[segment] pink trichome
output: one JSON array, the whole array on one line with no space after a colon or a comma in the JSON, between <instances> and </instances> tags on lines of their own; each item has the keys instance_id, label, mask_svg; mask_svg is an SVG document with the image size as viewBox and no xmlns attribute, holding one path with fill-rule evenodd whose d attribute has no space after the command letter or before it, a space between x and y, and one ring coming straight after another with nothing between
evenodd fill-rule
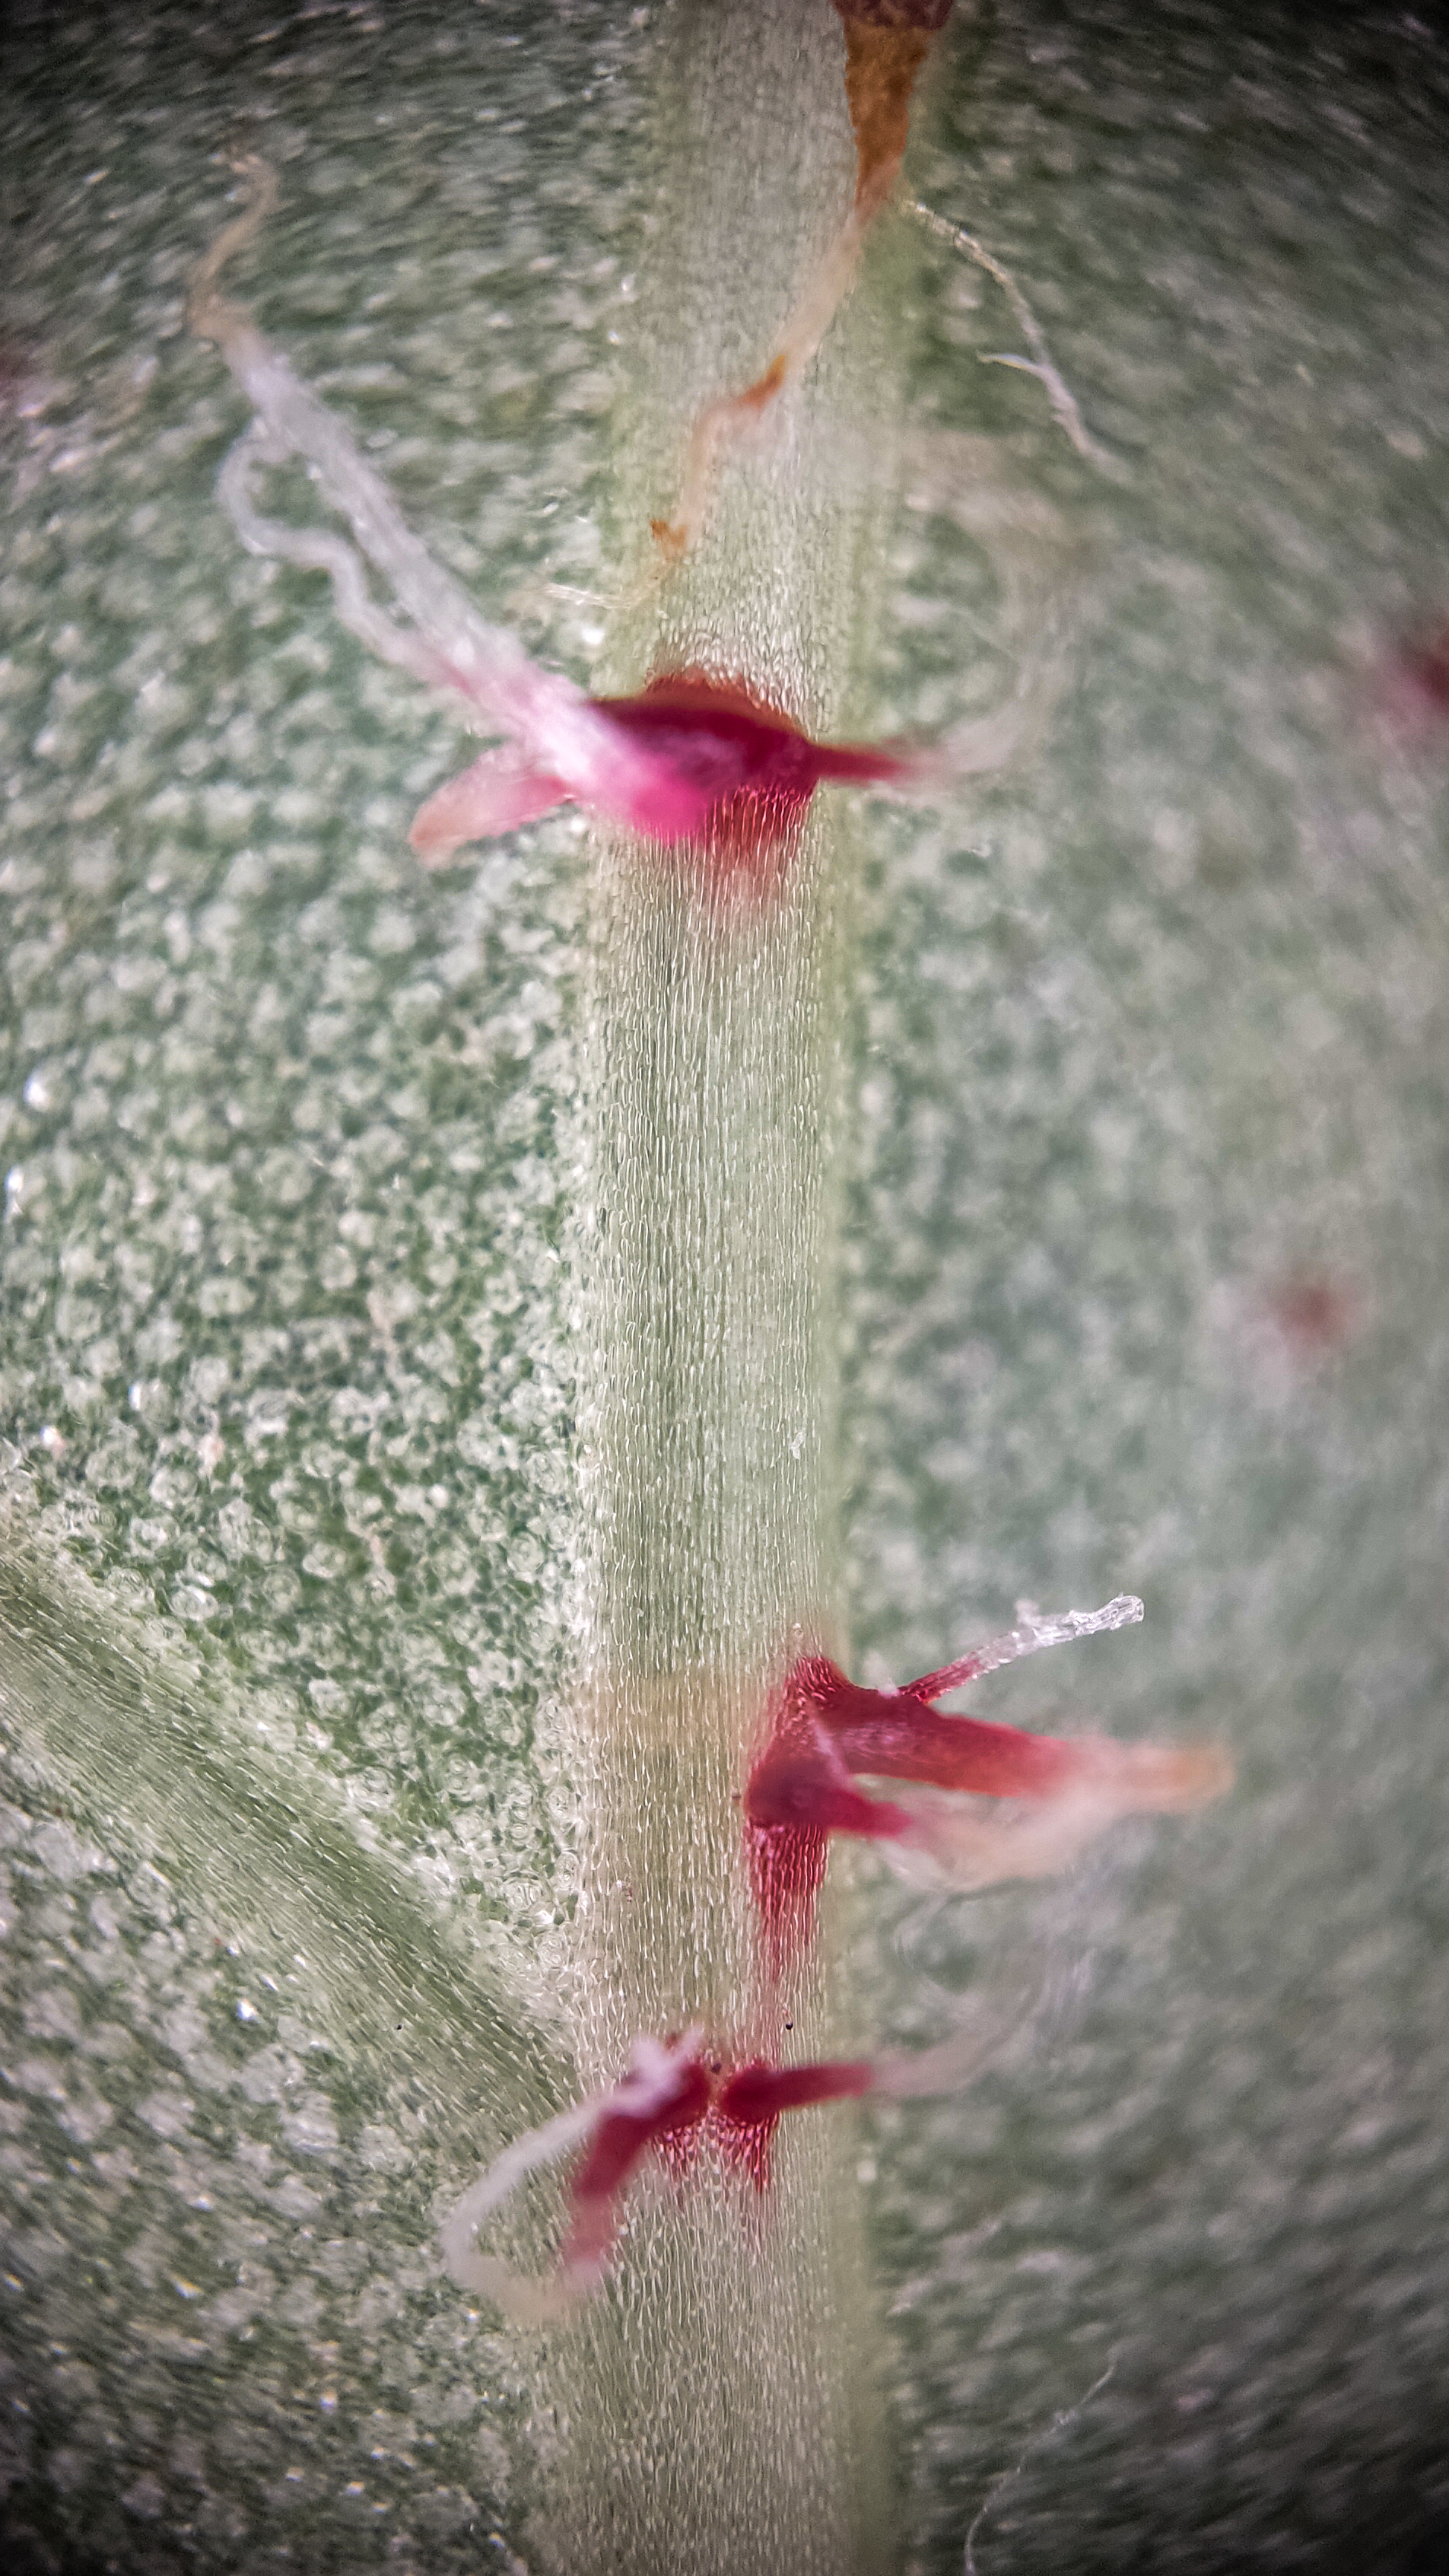
<instances>
[{"instance_id":1,"label":"pink trichome","mask_svg":"<svg viewBox=\"0 0 1449 2576\"><path fill-rule=\"evenodd\" d=\"M867 1838L933 1862L960 1888L1049 1874L1068 1862L1099 1829L1123 1814L1183 1810L1214 1796L1228 1783L1228 1765L1216 1749L1127 1745L1102 1736L1059 1738L944 1712L935 1704L952 1690L1041 1647L1126 1625L1142 1617L1142 1603L1124 1594L1097 1611L1044 1619L1023 1604L1017 1629L897 1691L857 1686L824 1655L803 1656L788 1674L773 1707L768 1735L749 1772L744 1803L751 1880L770 1960L777 1973L809 1941L832 1833ZM1008 1818L946 1804L939 1796L905 1805L867 1794L855 1784L860 1777L893 1778L934 1793L1023 1802L1029 1813Z\"/></svg>"},{"instance_id":2,"label":"pink trichome","mask_svg":"<svg viewBox=\"0 0 1449 2576\"><path fill-rule=\"evenodd\" d=\"M768 875L787 851L818 784L829 781L865 784L907 781L916 763L911 753L889 747L817 742L742 683L687 670L657 676L636 696L588 700L592 715L618 732L622 753L638 758L651 795L620 818L659 841L697 843L722 870ZM446 862L460 846L534 818L562 801L585 801L562 775L530 762L525 750L512 746L486 754L427 800L412 825L411 844L429 865ZM662 777L675 782L677 814L661 814L653 783Z\"/></svg>"},{"instance_id":3,"label":"pink trichome","mask_svg":"<svg viewBox=\"0 0 1449 2576\"><path fill-rule=\"evenodd\" d=\"M899 2095L945 2088L960 2078L959 2050L900 2059L817 2061L784 2068L756 2058L732 2068L706 2049L697 2028L664 2042L643 2035L633 2045L629 2068L615 2085L512 2144L463 2196L439 2231L449 2272L464 2286L480 2290L516 2315L537 2322L597 2287L604 2276L622 2218L623 2199L652 2150L678 2181L707 2137L713 2140L723 2162L762 2193L769 2185L773 2136L785 2112L882 2091ZM568 2222L555 2275L541 2283L516 2276L497 2258L478 2254L472 2240L481 2221L504 2202L527 2174L581 2144L584 2152L570 2182Z\"/></svg>"}]
</instances>

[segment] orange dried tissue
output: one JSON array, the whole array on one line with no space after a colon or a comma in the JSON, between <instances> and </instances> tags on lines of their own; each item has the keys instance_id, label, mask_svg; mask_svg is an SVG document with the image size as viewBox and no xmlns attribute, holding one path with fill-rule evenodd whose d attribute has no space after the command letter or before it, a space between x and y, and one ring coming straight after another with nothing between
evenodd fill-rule
<instances>
[{"instance_id":1,"label":"orange dried tissue","mask_svg":"<svg viewBox=\"0 0 1449 2576\"><path fill-rule=\"evenodd\" d=\"M651 520L651 531L666 560L679 561L701 535L712 502L715 474L723 449L754 423L811 362L852 282L865 235L894 190L908 141L910 100L934 36L945 24L953 0L834 0L845 30L845 92L858 157L853 202L787 321L770 362L739 394L717 396L700 411L691 434L674 515Z\"/></svg>"}]
</instances>

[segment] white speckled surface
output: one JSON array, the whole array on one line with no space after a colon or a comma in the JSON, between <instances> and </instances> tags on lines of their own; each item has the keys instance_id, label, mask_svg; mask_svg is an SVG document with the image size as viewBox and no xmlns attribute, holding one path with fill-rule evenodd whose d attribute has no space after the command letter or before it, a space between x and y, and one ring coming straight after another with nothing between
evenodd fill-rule
<instances>
[{"instance_id":1,"label":"white speckled surface","mask_svg":"<svg viewBox=\"0 0 1449 2576\"><path fill-rule=\"evenodd\" d=\"M5 1719L3 2204L8 2545L35 2570L515 2566L548 2439L528 2356L458 2305L431 2258L433 2196L558 2094L575 1798L558 1753L579 1547L564 1263L573 1204L583 844L558 818L454 879L420 879L403 844L412 804L461 757L457 728L338 635L320 584L243 558L211 494L241 406L180 318L186 270L223 206L219 144L260 134L283 168L286 204L246 292L308 379L362 431L429 543L544 655L587 678L619 538L611 414L650 179L648 13L376 6L110 13L105 34L33 30L5 115L22 181L3 309L0 739L6 783L3 1380L13 1533L0 1583ZM912 180L1013 265L1093 429L1133 470L1109 485L1065 448L1029 378L975 362L1013 343L991 283L902 226L874 246L865 284L920 344L902 399L916 431L987 429L1089 547L1078 678L1032 771L941 820L870 811L847 1017L855 1118L845 1244L848 1611L857 1671L902 1676L1001 1624L1012 1604L1145 1596L1145 1627L995 1679L981 1713L1228 1740L1240 1786L1202 1820L1127 1829L1059 1889L941 1901L856 1869L859 2007L899 2036L935 2037L962 1989L1044 1996L1009 2055L961 2102L882 2115L860 2144L900 2422L902 2568L1028 2572L1430 2569L1447 2532L1444 2069L1444 744L1409 759L1374 734L1366 673L1383 641L1449 600L1443 468L1446 62L1412 17L1011 3L954 29ZM938 724L979 658L992 588L945 522L902 515L888 609L841 726ZM1304 1289L1330 1293L1331 1347L1291 1327Z\"/></svg>"}]
</instances>

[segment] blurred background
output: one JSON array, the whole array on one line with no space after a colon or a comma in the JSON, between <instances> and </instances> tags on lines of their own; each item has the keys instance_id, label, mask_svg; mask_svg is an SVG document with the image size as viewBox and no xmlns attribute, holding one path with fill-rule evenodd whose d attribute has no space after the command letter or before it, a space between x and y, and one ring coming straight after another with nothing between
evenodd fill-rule
<instances>
[{"instance_id":1,"label":"blurred background","mask_svg":"<svg viewBox=\"0 0 1449 2576\"><path fill-rule=\"evenodd\" d=\"M0 312L4 1228L0 2174L6 2562L21 2570L517 2567L547 2440L526 2355L438 2277L429 2231L485 2090L506 2127L549 2099L575 1808L550 1720L568 1686L575 1545L568 1285L583 837L565 814L436 879L405 848L412 806L461 758L459 728L340 632L317 580L243 556L212 488L245 411L218 359L184 331L185 278L227 209L226 150L263 145L285 197L237 292L379 463L430 546L549 661L587 679L616 573L610 446L657 155L652 84L664 10L350 0L52 11L11 12L0 163L10 242ZM1021 1595L1054 1609L1140 1591L1145 1627L999 1676L971 1704L991 1717L1227 1742L1239 1785L1204 1818L1121 1830L1061 1886L961 1900L856 1868L856 1978L884 2034L930 2039L972 1989L1040 1995L1016 2042L962 2099L879 2114L860 2134L900 2446L903 2569L1009 2571L1435 2570L1449 2545L1444 1476L1448 715L1411 660L1448 622L1449 63L1437 30L1405 11L1002 3L954 19L919 115L910 184L1010 265L1115 472L1074 454L1029 375L979 362L1022 343L993 280L894 216L870 248L859 293L895 297L914 351L885 619L845 731L939 729L989 663L993 578L944 502L953 437L981 430L1081 540L1083 605L1071 679L1040 757L947 818L868 808L850 1032L843 1503L854 1670L901 1680L1004 1624Z\"/></svg>"}]
</instances>

